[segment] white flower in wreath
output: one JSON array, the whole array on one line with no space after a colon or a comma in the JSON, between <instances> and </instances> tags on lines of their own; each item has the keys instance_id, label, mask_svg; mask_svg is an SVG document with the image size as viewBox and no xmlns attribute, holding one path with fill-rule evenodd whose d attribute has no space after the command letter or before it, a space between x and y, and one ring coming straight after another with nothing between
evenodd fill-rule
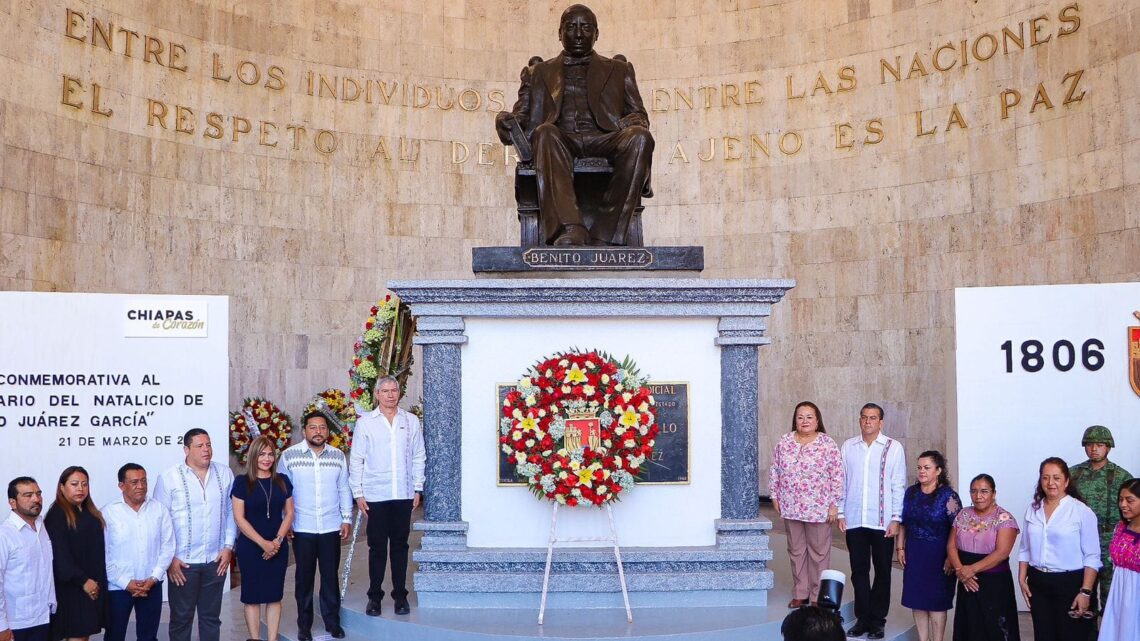
<instances>
[{"instance_id":1,"label":"white flower in wreath","mask_svg":"<svg viewBox=\"0 0 1140 641\"><path fill-rule=\"evenodd\" d=\"M505 418L500 419L500 433L504 435L508 434L513 426L514 421L512 419L504 417Z\"/></svg>"},{"instance_id":2,"label":"white flower in wreath","mask_svg":"<svg viewBox=\"0 0 1140 641\"><path fill-rule=\"evenodd\" d=\"M532 386L532 379L528 376L520 379L517 385L520 389L530 387Z\"/></svg>"},{"instance_id":3,"label":"white flower in wreath","mask_svg":"<svg viewBox=\"0 0 1140 641\"><path fill-rule=\"evenodd\" d=\"M520 419L520 421L523 417L522 411L516 408L512 412L512 416L516 419Z\"/></svg>"},{"instance_id":4,"label":"white flower in wreath","mask_svg":"<svg viewBox=\"0 0 1140 641\"><path fill-rule=\"evenodd\" d=\"M613 477L620 487L624 490L630 489L633 485L635 479L630 473L625 470L618 470L614 472Z\"/></svg>"},{"instance_id":5,"label":"white flower in wreath","mask_svg":"<svg viewBox=\"0 0 1140 641\"><path fill-rule=\"evenodd\" d=\"M608 449L612 447L612 441L609 439L607 439L603 441L603 446Z\"/></svg>"},{"instance_id":6,"label":"white flower in wreath","mask_svg":"<svg viewBox=\"0 0 1140 641\"><path fill-rule=\"evenodd\" d=\"M649 407L648 403L644 401L638 406L637 410L643 413L648 411Z\"/></svg>"},{"instance_id":7,"label":"white flower in wreath","mask_svg":"<svg viewBox=\"0 0 1140 641\"><path fill-rule=\"evenodd\" d=\"M563 480L567 479L569 475L567 471L563 470L558 473L558 478L562 480Z\"/></svg>"},{"instance_id":8,"label":"white flower in wreath","mask_svg":"<svg viewBox=\"0 0 1140 641\"><path fill-rule=\"evenodd\" d=\"M513 441L518 441L522 439L522 434L520 431L516 430L512 432L511 437Z\"/></svg>"},{"instance_id":9,"label":"white flower in wreath","mask_svg":"<svg viewBox=\"0 0 1140 641\"><path fill-rule=\"evenodd\" d=\"M571 489L571 494L576 497L580 497L581 493L579 489L575 487L575 488Z\"/></svg>"},{"instance_id":10,"label":"white flower in wreath","mask_svg":"<svg viewBox=\"0 0 1140 641\"><path fill-rule=\"evenodd\" d=\"M556 416L551 422L549 430L551 438L557 440L562 439L565 433L565 418L561 416Z\"/></svg>"},{"instance_id":11,"label":"white flower in wreath","mask_svg":"<svg viewBox=\"0 0 1140 641\"><path fill-rule=\"evenodd\" d=\"M563 385L561 388L562 393L565 394L570 394L572 389L570 385Z\"/></svg>"},{"instance_id":12,"label":"white flower in wreath","mask_svg":"<svg viewBox=\"0 0 1140 641\"><path fill-rule=\"evenodd\" d=\"M524 452L516 452L514 456L518 464L522 464L526 462L526 456Z\"/></svg>"},{"instance_id":13,"label":"white flower in wreath","mask_svg":"<svg viewBox=\"0 0 1140 641\"><path fill-rule=\"evenodd\" d=\"M522 476L529 477L533 482L533 477L538 474L541 470L539 465L527 462L517 465L517 473Z\"/></svg>"},{"instance_id":14,"label":"white flower in wreath","mask_svg":"<svg viewBox=\"0 0 1140 641\"><path fill-rule=\"evenodd\" d=\"M534 446L536 442L533 438L525 440L525 445L529 448Z\"/></svg>"},{"instance_id":15,"label":"white flower in wreath","mask_svg":"<svg viewBox=\"0 0 1140 641\"><path fill-rule=\"evenodd\" d=\"M632 394L628 392L623 392L622 397L623 401L627 403L630 402L633 396Z\"/></svg>"},{"instance_id":16,"label":"white flower in wreath","mask_svg":"<svg viewBox=\"0 0 1140 641\"><path fill-rule=\"evenodd\" d=\"M609 428L613 424L615 420L613 415L610 411L603 410L599 416L600 425L605 428Z\"/></svg>"},{"instance_id":17,"label":"white flower in wreath","mask_svg":"<svg viewBox=\"0 0 1140 641\"><path fill-rule=\"evenodd\" d=\"M564 358L559 361L558 365L561 367L565 367L569 365L569 360Z\"/></svg>"},{"instance_id":18,"label":"white flower in wreath","mask_svg":"<svg viewBox=\"0 0 1140 641\"><path fill-rule=\"evenodd\" d=\"M647 435L648 430L647 426L643 425L638 428L639 433L643 436Z\"/></svg>"},{"instance_id":19,"label":"white flower in wreath","mask_svg":"<svg viewBox=\"0 0 1140 641\"><path fill-rule=\"evenodd\" d=\"M607 374L603 374L600 379L600 381L604 384L608 384L611 380L609 375Z\"/></svg>"},{"instance_id":20,"label":"white flower in wreath","mask_svg":"<svg viewBox=\"0 0 1140 641\"><path fill-rule=\"evenodd\" d=\"M593 396L597 390L593 386L589 385L585 385L582 389L583 394L587 396Z\"/></svg>"},{"instance_id":21,"label":"white flower in wreath","mask_svg":"<svg viewBox=\"0 0 1140 641\"><path fill-rule=\"evenodd\" d=\"M548 493L552 493L554 491L556 483L553 474L546 474L541 477L540 483L542 488L544 492Z\"/></svg>"},{"instance_id":22,"label":"white flower in wreath","mask_svg":"<svg viewBox=\"0 0 1140 641\"><path fill-rule=\"evenodd\" d=\"M508 445L505 444L501 446L501 450L506 454L510 455L513 451L513 448Z\"/></svg>"},{"instance_id":23,"label":"white flower in wreath","mask_svg":"<svg viewBox=\"0 0 1140 641\"><path fill-rule=\"evenodd\" d=\"M570 455L572 462L572 468L577 469L574 465L576 463L579 467L584 461L584 448L573 451Z\"/></svg>"},{"instance_id":24,"label":"white flower in wreath","mask_svg":"<svg viewBox=\"0 0 1140 641\"><path fill-rule=\"evenodd\" d=\"M618 427L614 429L614 433L616 436L620 436L624 435L627 430L627 428L619 425Z\"/></svg>"},{"instance_id":25,"label":"white flower in wreath","mask_svg":"<svg viewBox=\"0 0 1140 641\"><path fill-rule=\"evenodd\" d=\"M604 494L608 492L608 487L604 485L600 485L597 489L596 492L599 494Z\"/></svg>"},{"instance_id":26,"label":"white flower in wreath","mask_svg":"<svg viewBox=\"0 0 1140 641\"><path fill-rule=\"evenodd\" d=\"M566 499L563 495L559 494L555 496L555 500L560 504L564 504L566 503Z\"/></svg>"},{"instance_id":27,"label":"white flower in wreath","mask_svg":"<svg viewBox=\"0 0 1140 641\"><path fill-rule=\"evenodd\" d=\"M626 439L623 443L623 447L628 448L632 448L636 446L636 441L633 439Z\"/></svg>"},{"instance_id":28,"label":"white flower in wreath","mask_svg":"<svg viewBox=\"0 0 1140 641\"><path fill-rule=\"evenodd\" d=\"M525 400L526 406L531 407L535 405L537 401L536 397L533 395L528 395Z\"/></svg>"}]
</instances>

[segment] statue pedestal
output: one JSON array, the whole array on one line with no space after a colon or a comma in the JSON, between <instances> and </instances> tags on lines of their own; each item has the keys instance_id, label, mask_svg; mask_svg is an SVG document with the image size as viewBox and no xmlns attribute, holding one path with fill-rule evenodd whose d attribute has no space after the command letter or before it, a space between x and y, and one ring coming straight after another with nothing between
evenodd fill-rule
<instances>
[{"instance_id":1,"label":"statue pedestal","mask_svg":"<svg viewBox=\"0 0 1140 641\"><path fill-rule=\"evenodd\" d=\"M417 343L423 347L425 435L428 456L424 522L415 524L424 534L414 581L420 607L538 607L548 538L549 504L535 499L525 487L498 484L498 384L514 383L538 358L572 348L604 350L619 359L629 354L651 380L688 383L688 471L682 483L634 486L613 509L633 607L703 607L713 605L763 605L772 582L767 532L772 524L759 515L757 434L758 428L758 347L770 341L764 334L766 316L794 282L789 280L711 280L655 278L562 279L485 279L456 281L401 281L388 283L418 318ZM620 607L621 597L612 548L559 548L548 608ZM603 511L580 506L559 517L566 534L590 530Z\"/></svg>"}]
</instances>

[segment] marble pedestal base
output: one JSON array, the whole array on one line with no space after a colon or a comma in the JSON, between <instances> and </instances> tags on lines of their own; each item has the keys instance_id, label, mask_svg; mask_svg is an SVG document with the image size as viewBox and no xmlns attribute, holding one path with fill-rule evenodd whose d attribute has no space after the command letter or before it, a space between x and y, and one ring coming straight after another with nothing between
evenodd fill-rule
<instances>
[{"instance_id":1,"label":"marble pedestal base","mask_svg":"<svg viewBox=\"0 0 1140 641\"><path fill-rule=\"evenodd\" d=\"M485 535L479 545L468 545L468 524L464 520L463 489L466 482L462 477L465 437L487 438L483 432L464 424L465 365L478 368L487 360L464 361L468 322L474 328L476 319L522 319L518 331L553 321L606 319L609 323L629 321L634 329L654 319L715 319L701 336L711 354L711 377L715 377L719 353L719 450L711 449L714 470L719 452L719 519L715 518L716 484L700 505L711 507L703 540L716 543L673 547L622 546L622 555L633 607L708 607L714 605L763 605L773 580L767 534L772 524L759 514L758 473L758 347L769 342L763 331L772 307L795 283L788 280L712 280L665 278L605 279L481 279L461 281L405 281L388 283L418 318L417 344L423 345L426 464L425 520L415 526L424 533L413 582L421 608L538 608L546 549L535 545L498 546ZM558 548L555 553L548 608L621 607L621 593L611 548ZM671 517L664 511L653 527L670 528L670 518L682 518L683 509ZM666 350L672 338L642 348ZM487 523L486 512L477 512L471 522ZM510 344L518 336L495 334ZM479 440L472 453L484 452Z\"/></svg>"}]
</instances>

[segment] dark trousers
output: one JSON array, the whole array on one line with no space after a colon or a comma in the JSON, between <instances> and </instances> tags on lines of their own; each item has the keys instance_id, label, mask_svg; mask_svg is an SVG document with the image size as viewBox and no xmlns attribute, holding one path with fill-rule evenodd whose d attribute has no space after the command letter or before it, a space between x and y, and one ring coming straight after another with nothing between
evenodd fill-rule
<instances>
[{"instance_id":1,"label":"dark trousers","mask_svg":"<svg viewBox=\"0 0 1140 641\"><path fill-rule=\"evenodd\" d=\"M532 134L542 230L547 243L552 241L564 225L584 225L573 184L574 159L582 157L606 157L613 164L613 174L602 200L604 208L590 232L591 238L624 246L627 227L649 177L654 141L648 129L640 126L631 126L618 131L577 134L563 132L554 124L547 123L538 126Z\"/></svg>"},{"instance_id":2,"label":"dark trousers","mask_svg":"<svg viewBox=\"0 0 1140 641\"><path fill-rule=\"evenodd\" d=\"M13 641L50 641L50 624L43 624L35 627L20 629L13 629Z\"/></svg>"},{"instance_id":3,"label":"dark trousers","mask_svg":"<svg viewBox=\"0 0 1140 641\"><path fill-rule=\"evenodd\" d=\"M186 580L185 584L178 587L172 580L168 588L170 612L169 633L170 641L190 641L195 614L198 620L199 641L220 641L220 619L221 601L226 575L218 576L216 563L210 562L191 565L183 570Z\"/></svg>"},{"instance_id":4,"label":"dark trousers","mask_svg":"<svg viewBox=\"0 0 1140 641\"><path fill-rule=\"evenodd\" d=\"M136 616L136 641L156 641L162 606L162 583L160 582L151 589L146 597L133 597L125 590L108 590L108 621L104 641L124 641L131 612L134 611Z\"/></svg>"},{"instance_id":5,"label":"dark trousers","mask_svg":"<svg viewBox=\"0 0 1140 641\"><path fill-rule=\"evenodd\" d=\"M413 500L407 499L378 502L368 502L367 539L369 547L369 567L370 583L367 595L370 600L379 601L384 597L383 583L388 557L391 557L392 583L392 597L396 602L407 601L406 579L408 558L408 539L410 531L410 522Z\"/></svg>"},{"instance_id":6,"label":"dark trousers","mask_svg":"<svg viewBox=\"0 0 1140 641\"><path fill-rule=\"evenodd\" d=\"M320 534L306 533L295 533L293 540L296 564L295 575L295 592L298 614L298 630L311 631L314 616L313 599L315 577L318 567L320 574L320 590L319 594L320 610L326 629L332 629L340 626L340 607L341 601L338 586L338 571L340 560L340 535L338 531Z\"/></svg>"},{"instance_id":7,"label":"dark trousers","mask_svg":"<svg viewBox=\"0 0 1140 641\"><path fill-rule=\"evenodd\" d=\"M872 628L883 628L889 611L891 580L891 562L895 539L886 537L884 531L868 528L853 528L846 530L845 535L850 557L851 571L851 581L854 591L854 607L857 621ZM870 574L872 567L874 568L874 579L872 584Z\"/></svg>"},{"instance_id":8,"label":"dark trousers","mask_svg":"<svg viewBox=\"0 0 1140 641\"><path fill-rule=\"evenodd\" d=\"M1030 567L1027 576L1027 582L1031 593L1030 608L1035 641L1080 641L1089 638L1095 628L1095 619L1073 618L1067 615L1083 583L1083 570L1052 573L1042 572Z\"/></svg>"}]
</instances>

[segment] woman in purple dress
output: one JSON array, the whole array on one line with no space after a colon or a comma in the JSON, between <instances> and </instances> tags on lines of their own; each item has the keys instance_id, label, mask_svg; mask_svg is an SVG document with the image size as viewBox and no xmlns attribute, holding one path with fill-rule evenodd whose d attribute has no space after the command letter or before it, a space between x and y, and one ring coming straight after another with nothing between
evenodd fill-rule
<instances>
[{"instance_id":1,"label":"woman in purple dress","mask_svg":"<svg viewBox=\"0 0 1140 641\"><path fill-rule=\"evenodd\" d=\"M896 541L896 550L899 562L904 568L902 599L902 606L912 609L920 641L943 641L948 610L952 608L954 581L947 560L947 544L954 520L961 507L960 499L949 483L944 456L939 451L922 452L917 461L917 482L908 488L904 496L901 526Z\"/></svg>"},{"instance_id":2,"label":"woman in purple dress","mask_svg":"<svg viewBox=\"0 0 1140 641\"><path fill-rule=\"evenodd\" d=\"M1012 514L997 505L994 479L989 474L980 474L971 481L970 494L973 505L960 511L955 519L948 545L948 558L958 580L954 625L954 641L1019 641L1020 634L1013 576L1008 561L1019 532L1018 524Z\"/></svg>"}]
</instances>

